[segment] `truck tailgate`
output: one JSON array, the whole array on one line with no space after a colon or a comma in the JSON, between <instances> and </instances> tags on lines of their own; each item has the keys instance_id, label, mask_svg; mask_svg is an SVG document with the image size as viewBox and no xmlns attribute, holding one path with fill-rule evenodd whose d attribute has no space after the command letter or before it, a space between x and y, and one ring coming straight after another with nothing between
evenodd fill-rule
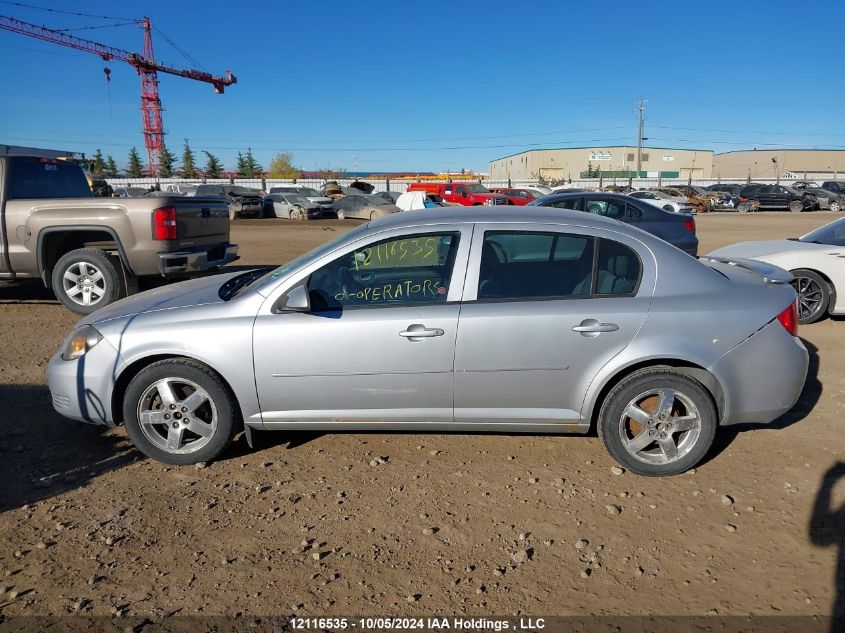
<instances>
[{"instance_id":1,"label":"truck tailgate","mask_svg":"<svg viewBox=\"0 0 845 633\"><path fill-rule=\"evenodd\" d=\"M229 241L230 226L228 212L228 205L224 199L217 197L173 197L168 200L168 206L172 206L176 209L177 231L177 240L172 244L179 248L224 243Z\"/></svg>"}]
</instances>

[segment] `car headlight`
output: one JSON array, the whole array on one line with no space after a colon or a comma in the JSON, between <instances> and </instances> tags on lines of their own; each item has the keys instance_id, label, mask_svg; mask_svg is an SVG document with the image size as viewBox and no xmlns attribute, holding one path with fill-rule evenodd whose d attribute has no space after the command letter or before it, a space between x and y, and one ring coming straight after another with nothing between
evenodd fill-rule
<instances>
[{"instance_id":1,"label":"car headlight","mask_svg":"<svg viewBox=\"0 0 845 633\"><path fill-rule=\"evenodd\" d=\"M68 361L80 358L101 341L103 337L97 329L90 325L84 325L73 332L66 342L62 351L62 359Z\"/></svg>"}]
</instances>

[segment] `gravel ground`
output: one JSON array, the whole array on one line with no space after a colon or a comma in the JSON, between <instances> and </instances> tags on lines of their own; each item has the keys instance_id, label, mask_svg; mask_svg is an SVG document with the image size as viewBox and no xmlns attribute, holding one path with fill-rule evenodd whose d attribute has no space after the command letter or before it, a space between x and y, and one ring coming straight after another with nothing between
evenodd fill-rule
<instances>
[{"instance_id":1,"label":"gravel ground","mask_svg":"<svg viewBox=\"0 0 845 633\"><path fill-rule=\"evenodd\" d=\"M826 471L844 460L841 424L845 378L845 322L836 318L800 328L812 357L811 375L797 408L767 428L722 429L708 460L695 471L668 480L644 479L615 468L596 437L575 436L261 433L254 451L241 440L208 467L167 467L142 457L122 432L66 421L53 412L45 382L45 366L76 318L35 286L0 291L0 614L154 617L163 615L490 614L691 614L828 615L845 596L836 594L837 556L840 588L845 574L845 482L830 482L839 524L832 533L811 530L811 517ZM298 223L259 219L234 223L233 240L241 244L242 265L281 263L355 225L355 221ZM833 219L832 214L768 214L710 214L697 218L703 253L735 241L799 235Z\"/></svg>"}]
</instances>

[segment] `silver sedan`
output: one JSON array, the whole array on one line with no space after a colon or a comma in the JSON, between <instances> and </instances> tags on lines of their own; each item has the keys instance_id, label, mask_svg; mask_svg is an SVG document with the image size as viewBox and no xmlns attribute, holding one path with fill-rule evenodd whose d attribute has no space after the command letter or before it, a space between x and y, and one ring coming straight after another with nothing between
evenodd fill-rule
<instances>
[{"instance_id":1,"label":"silver sedan","mask_svg":"<svg viewBox=\"0 0 845 633\"><path fill-rule=\"evenodd\" d=\"M49 384L55 409L69 418L108 425L122 424L140 451L167 464L186 464L214 459L242 429L250 442L252 430L386 430L493 432L586 433L595 428L611 456L624 467L647 476L672 475L693 467L706 456L719 426L741 423L768 423L791 408L802 392L809 356L798 336L795 297L788 272L759 262L693 258L651 235L611 219L557 209L528 208L432 209L395 214L363 225L277 269L200 278L137 295L104 308L79 322L49 366Z\"/></svg>"}]
</instances>

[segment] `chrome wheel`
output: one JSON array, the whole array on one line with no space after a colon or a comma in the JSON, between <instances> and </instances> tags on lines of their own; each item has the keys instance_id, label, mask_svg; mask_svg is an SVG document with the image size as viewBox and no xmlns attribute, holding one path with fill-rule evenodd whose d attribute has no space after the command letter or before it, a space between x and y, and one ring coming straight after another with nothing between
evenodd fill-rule
<instances>
[{"instance_id":1,"label":"chrome wheel","mask_svg":"<svg viewBox=\"0 0 845 633\"><path fill-rule=\"evenodd\" d=\"M173 454L182 454L191 453L201 449L211 440L217 430L218 420L217 410L209 394L197 384L184 378L165 378L155 382L146 389L139 400L137 411L138 423L145 438L162 451Z\"/></svg>"},{"instance_id":2,"label":"chrome wheel","mask_svg":"<svg viewBox=\"0 0 845 633\"><path fill-rule=\"evenodd\" d=\"M824 302L824 292L821 286L816 280L809 277L797 276L793 278L792 284L798 296L798 302L799 320L804 321L815 316L820 310Z\"/></svg>"},{"instance_id":3,"label":"chrome wheel","mask_svg":"<svg viewBox=\"0 0 845 633\"><path fill-rule=\"evenodd\" d=\"M63 277L63 286L64 292L74 303L84 306L91 306L100 302L105 294L106 290L106 282L102 271L89 262L78 262L70 265L65 271Z\"/></svg>"},{"instance_id":4,"label":"chrome wheel","mask_svg":"<svg viewBox=\"0 0 845 633\"><path fill-rule=\"evenodd\" d=\"M701 416L698 409L690 398L679 391L664 388L651 390L640 394L630 401L621 414L618 429L623 446L628 453L636 459L649 464L660 465L670 464L679 460L689 453L696 444L702 428Z\"/></svg>"}]
</instances>

